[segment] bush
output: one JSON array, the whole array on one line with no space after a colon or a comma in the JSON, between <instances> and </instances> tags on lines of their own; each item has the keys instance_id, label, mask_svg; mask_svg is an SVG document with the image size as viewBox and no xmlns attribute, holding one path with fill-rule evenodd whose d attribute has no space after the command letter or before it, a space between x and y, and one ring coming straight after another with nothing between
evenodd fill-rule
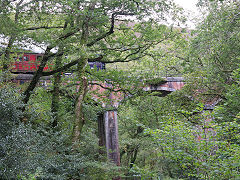
<instances>
[{"instance_id":1,"label":"bush","mask_svg":"<svg viewBox=\"0 0 240 180\"><path fill-rule=\"evenodd\" d=\"M10 133L13 125L19 122L19 118L21 117L22 113L21 109L23 106L23 104L21 100L22 97L19 89L14 88L10 86L2 86L4 87L0 87L0 110L1 118L0 129L0 133L1 137L3 137Z\"/></svg>"}]
</instances>

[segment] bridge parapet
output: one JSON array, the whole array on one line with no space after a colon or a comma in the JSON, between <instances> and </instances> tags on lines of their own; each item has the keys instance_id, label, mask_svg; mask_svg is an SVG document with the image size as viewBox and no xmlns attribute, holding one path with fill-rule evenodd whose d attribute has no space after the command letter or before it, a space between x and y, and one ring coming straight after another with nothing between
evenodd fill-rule
<instances>
[{"instance_id":1,"label":"bridge parapet","mask_svg":"<svg viewBox=\"0 0 240 180\"><path fill-rule=\"evenodd\" d=\"M177 90L180 90L184 85L184 78L182 77L169 77L165 78L162 78L166 80L166 82L164 83L157 84L153 84L149 83L149 85L144 87L143 90L148 91L158 91L162 92L162 96L166 96L168 94Z\"/></svg>"},{"instance_id":2,"label":"bridge parapet","mask_svg":"<svg viewBox=\"0 0 240 180\"><path fill-rule=\"evenodd\" d=\"M165 77L167 78L162 78L163 81L156 83L151 84L151 81L150 83L146 83L144 88L143 86L143 90L145 91L157 91L162 93L162 96L166 96L168 94L177 90L180 90L184 85L184 78L182 77ZM103 98L107 98L106 94L106 89L111 89L108 84L104 82L101 83L97 82L99 83L94 83L94 85L91 85L89 86L90 92L97 92L98 95L92 93L93 98L99 100ZM31 74L18 74L13 76L13 82L18 83L16 84L21 84L21 82L28 82L32 79L33 75ZM117 93L111 94L111 97L112 101L121 101L124 97L124 96L119 90ZM50 77L48 76L41 78L41 81L47 81L47 83L50 83Z\"/></svg>"}]
</instances>

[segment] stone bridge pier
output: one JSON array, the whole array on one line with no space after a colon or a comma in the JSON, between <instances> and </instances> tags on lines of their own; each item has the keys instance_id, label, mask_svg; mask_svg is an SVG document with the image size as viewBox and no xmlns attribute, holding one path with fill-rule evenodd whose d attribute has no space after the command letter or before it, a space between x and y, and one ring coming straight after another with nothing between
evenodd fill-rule
<instances>
[{"instance_id":1,"label":"stone bridge pier","mask_svg":"<svg viewBox=\"0 0 240 180\"><path fill-rule=\"evenodd\" d=\"M118 99L119 101L119 97L115 97L112 93L109 96L112 106L111 108L114 110L110 110L106 111L98 116L98 132L99 140L100 152L101 154L105 153L103 149L105 148L108 159L115 164L119 166L120 164L120 157L119 146L118 133L117 108L117 103L113 100ZM143 88L146 91L157 91L161 92L162 96L162 97L174 91L179 90L184 86L183 78L181 77L170 77L166 78L166 82L164 84L158 85L154 84L154 85L149 84L149 85ZM108 84L107 87L111 87ZM101 90L99 91L105 91L103 90L99 89Z\"/></svg>"}]
</instances>

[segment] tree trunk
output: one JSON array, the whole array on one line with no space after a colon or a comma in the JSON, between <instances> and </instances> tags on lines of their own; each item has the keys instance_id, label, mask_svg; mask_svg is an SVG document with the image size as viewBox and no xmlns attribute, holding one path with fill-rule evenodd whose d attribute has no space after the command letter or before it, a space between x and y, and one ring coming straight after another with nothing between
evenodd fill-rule
<instances>
[{"instance_id":1,"label":"tree trunk","mask_svg":"<svg viewBox=\"0 0 240 180\"><path fill-rule=\"evenodd\" d=\"M51 49L52 48L47 48L47 49L38 69L35 73L29 85L26 90L25 89L24 96L25 96L23 100L24 104L27 104L29 100L32 90L33 91L37 84L39 80L42 75L43 70L45 66L46 65L49 58L49 56L48 56ZM25 110L24 108L23 111Z\"/></svg>"},{"instance_id":2,"label":"tree trunk","mask_svg":"<svg viewBox=\"0 0 240 180\"><path fill-rule=\"evenodd\" d=\"M54 75L53 89L52 96L52 103L51 110L53 114L54 120L52 123L52 127L56 127L58 125L59 119L59 112L58 114L59 106L60 89L61 79L61 72L59 72ZM57 69L61 67L62 57L57 57L55 65L55 69Z\"/></svg>"},{"instance_id":3,"label":"tree trunk","mask_svg":"<svg viewBox=\"0 0 240 180\"><path fill-rule=\"evenodd\" d=\"M135 163L137 156L138 152L138 148L140 147L135 147L133 151L132 152L130 164L130 170L132 168L134 163Z\"/></svg>"},{"instance_id":4,"label":"tree trunk","mask_svg":"<svg viewBox=\"0 0 240 180\"><path fill-rule=\"evenodd\" d=\"M4 53L3 66L3 70L6 71L7 71L9 66L10 60L10 56L12 45L14 41L14 38L15 37L11 36L8 42L8 44L6 48Z\"/></svg>"},{"instance_id":5,"label":"tree trunk","mask_svg":"<svg viewBox=\"0 0 240 180\"><path fill-rule=\"evenodd\" d=\"M6 72L8 71L8 69L10 61L10 55L12 46L17 36L16 37L16 32L12 32L12 33L9 38L8 44L6 48L4 53L3 66L3 71ZM16 5L16 12L14 18L15 24L19 23L18 22L18 19L20 11L20 7L23 2L23 0L20 0ZM7 81L7 74L4 74L3 80L6 81Z\"/></svg>"},{"instance_id":6,"label":"tree trunk","mask_svg":"<svg viewBox=\"0 0 240 180\"><path fill-rule=\"evenodd\" d=\"M85 67L87 63L87 59L86 58L82 60L84 61L78 63L78 79L80 80L79 84L78 93L77 99L75 107L75 120L73 130L73 140L72 138L73 143L77 143L79 141L83 126L85 123L84 114L83 116L82 106L84 98L86 94L88 85L87 79L88 78L84 77Z\"/></svg>"}]
</instances>

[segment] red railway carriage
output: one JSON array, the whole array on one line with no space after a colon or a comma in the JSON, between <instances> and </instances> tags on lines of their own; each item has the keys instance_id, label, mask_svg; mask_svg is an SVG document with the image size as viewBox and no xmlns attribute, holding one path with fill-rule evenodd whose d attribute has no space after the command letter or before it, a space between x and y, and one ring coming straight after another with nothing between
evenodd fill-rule
<instances>
[{"instance_id":1,"label":"red railway carriage","mask_svg":"<svg viewBox=\"0 0 240 180\"><path fill-rule=\"evenodd\" d=\"M38 68L42 59L44 54L36 53L27 53L23 52L25 53L11 53L11 57L12 57L14 61L13 60L10 67L10 71L13 73L31 73L35 72ZM90 69L97 68L97 70L104 70L105 68L105 63L99 62L89 62ZM44 66L44 71L49 71L53 70L53 64L46 64L45 68ZM0 57L2 55L1 51L0 53Z\"/></svg>"},{"instance_id":2,"label":"red railway carriage","mask_svg":"<svg viewBox=\"0 0 240 180\"><path fill-rule=\"evenodd\" d=\"M16 53L18 54L14 57L15 60L16 61L12 63L11 72L15 73L19 73L34 72L37 70L40 64L41 59L43 58L43 54L35 53ZM90 69L97 68L97 70L101 70L105 69L105 63L97 62L89 62ZM44 67L44 71L48 71L53 69L53 64L48 64Z\"/></svg>"},{"instance_id":3,"label":"red railway carriage","mask_svg":"<svg viewBox=\"0 0 240 180\"><path fill-rule=\"evenodd\" d=\"M37 70L40 64L41 59L43 58L43 54L35 53L16 53L18 54L14 57L15 61L15 62L12 63L11 72L17 73L34 72ZM44 67L44 71L47 71L52 69L52 64L48 64Z\"/></svg>"}]
</instances>

